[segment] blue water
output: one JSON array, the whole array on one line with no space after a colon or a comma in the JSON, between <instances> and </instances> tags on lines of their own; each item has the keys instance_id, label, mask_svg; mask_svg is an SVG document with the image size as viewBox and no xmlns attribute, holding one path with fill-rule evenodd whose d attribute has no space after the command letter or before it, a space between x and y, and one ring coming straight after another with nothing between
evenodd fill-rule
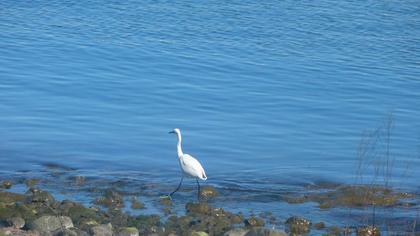
<instances>
[{"instance_id":1,"label":"blue water","mask_svg":"<svg viewBox=\"0 0 420 236\"><path fill-rule=\"evenodd\" d=\"M209 183L224 188L233 185L243 189L286 189L291 186L322 181L354 183L358 172L358 147L362 136L382 126L391 116L393 123L389 143L389 157L392 161L392 185L418 192L420 156L420 4L416 1L256 1L96 1L6 1L0 1L0 169L4 175L26 172L37 173L48 162L73 168L81 173L95 177L123 176L130 172L136 180L167 183L168 187L176 186L179 176L174 137L167 132L178 126L183 131L184 151L197 157L205 167ZM383 157L387 146L382 134L376 152L372 152L364 174L369 180L377 156Z\"/></svg>"}]
</instances>

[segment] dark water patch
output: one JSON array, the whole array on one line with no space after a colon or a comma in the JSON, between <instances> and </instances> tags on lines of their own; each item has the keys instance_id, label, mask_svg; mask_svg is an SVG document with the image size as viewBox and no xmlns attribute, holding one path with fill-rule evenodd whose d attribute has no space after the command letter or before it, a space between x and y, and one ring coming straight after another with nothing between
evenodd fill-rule
<instances>
[{"instance_id":1,"label":"dark water patch","mask_svg":"<svg viewBox=\"0 0 420 236\"><path fill-rule=\"evenodd\" d=\"M76 168L70 167L59 163L49 162L43 162L45 163L41 163L41 166L45 168L46 170L55 171L59 171L68 172L77 170Z\"/></svg>"}]
</instances>

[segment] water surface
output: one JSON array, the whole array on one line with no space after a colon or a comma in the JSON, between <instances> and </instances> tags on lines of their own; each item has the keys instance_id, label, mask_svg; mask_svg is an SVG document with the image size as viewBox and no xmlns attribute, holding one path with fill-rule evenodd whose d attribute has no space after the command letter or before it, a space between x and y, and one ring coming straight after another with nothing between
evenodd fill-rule
<instances>
[{"instance_id":1,"label":"water surface","mask_svg":"<svg viewBox=\"0 0 420 236\"><path fill-rule=\"evenodd\" d=\"M176 3L164 1L121 1L76 1L1 1L0 7L0 170L3 176L42 173L45 163L53 163L73 168L75 173L100 178L117 178L128 175L135 181L167 184L165 190L176 186L179 176L174 137L166 133L174 127L182 128L184 138L184 151L197 157L205 167L210 185L252 191L265 190L278 192L321 181L354 183L358 174L358 146L363 135L383 126L392 115L393 125L388 139L384 136L386 129L382 128L376 150L370 153L362 175L369 181L375 176L374 167L380 165L379 182L384 178L384 160L392 160L391 182L394 187L418 191L420 144L420 43L420 6L417 1L394 1L340 2L325 0L316 2L306 1L181 1ZM261 204L256 201L252 207L258 211L271 208L273 203Z\"/></svg>"}]
</instances>

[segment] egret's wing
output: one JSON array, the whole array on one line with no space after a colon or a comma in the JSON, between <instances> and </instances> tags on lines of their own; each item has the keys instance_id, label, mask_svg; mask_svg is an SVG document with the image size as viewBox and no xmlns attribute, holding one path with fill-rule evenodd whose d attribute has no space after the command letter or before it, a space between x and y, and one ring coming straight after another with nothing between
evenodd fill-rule
<instances>
[{"instance_id":1,"label":"egret's wing","mask_svg":"<svg viewBox=\"0 0 420 236\"><path fill-rule=\"evenodd\" d=\"M204 170L202 166L197 159L188 154L184 154L182 160L182 165L181 165L184 171L185 172L191 176L194 177L199 178L206 181L207 177Z\"/></svg>"}]
</instances>

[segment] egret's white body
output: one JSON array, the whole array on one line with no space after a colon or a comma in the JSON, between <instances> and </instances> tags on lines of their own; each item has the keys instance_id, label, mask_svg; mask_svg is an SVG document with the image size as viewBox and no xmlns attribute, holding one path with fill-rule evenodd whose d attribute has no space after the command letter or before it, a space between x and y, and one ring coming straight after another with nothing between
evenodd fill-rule
<instances>
[{"instance_id":1,"label":"egret's white body","mask_svg":"<svg viewBox=\"0 0 420 236\"><path fill-rule=\"evenodd\" d=\"M207 177L203 168L197 159L188 154L183 154L179 159L180 164L183 171L187 176L195 178L198 178L202 180L206 180L208 178Z\"/></svg>"},{"instance_id":2,"label":"egret's white body","mask_svg":"<svg viewBox=\"0 0 420 236\"><path fill-rule=\"evenodd\" d=\"M178 186L177 189L170 194L168 195L170 196L177 191L180 187L184 176L195 178L197 180L198 190L198 195L200 191L200 187L197 179L206 180L207 178L206 174L202 166L199 161L190 155L188 154L184 154L182 150L182 138L181 134L180 129L176 128L174 130L169 133L173 133L177 134L178 141L177 146L177 152L180 166L182 170L183 174L181 181Z\"/></svg>"}]
</instances>

